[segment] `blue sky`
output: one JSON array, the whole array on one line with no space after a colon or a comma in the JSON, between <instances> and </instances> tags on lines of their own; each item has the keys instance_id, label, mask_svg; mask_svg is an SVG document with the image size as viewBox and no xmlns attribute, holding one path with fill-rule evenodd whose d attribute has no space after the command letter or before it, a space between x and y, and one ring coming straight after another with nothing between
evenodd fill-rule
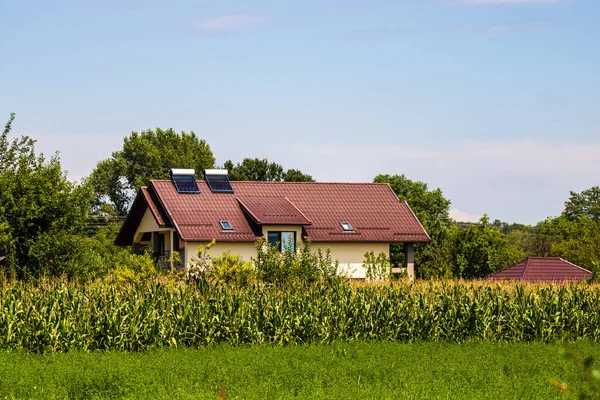
<instances>
[{"instance_id":1,"label":"blue sky","mask_svg":"<svg viewBox=\"0 0 600 400\"><path fill-rule=\"evenodd\" d=\"M439 188L452 200L452 215L459 219L473 219L484 213L501 220L532 223L560 213L570 190L578 191L600 184L600 24L600 3L593 0L486 0L202 1L125 0L17 1L0 0L0 116L17 112L14 133L31 135L46 155L57 151L72 180L88 175L97 162L121 147L123 137L134 131L157 127L194 131L209 142L218 162L258 156L312 174L318 181L371 181L378 173L401 174Z\"/></svg>"}]
</instances>

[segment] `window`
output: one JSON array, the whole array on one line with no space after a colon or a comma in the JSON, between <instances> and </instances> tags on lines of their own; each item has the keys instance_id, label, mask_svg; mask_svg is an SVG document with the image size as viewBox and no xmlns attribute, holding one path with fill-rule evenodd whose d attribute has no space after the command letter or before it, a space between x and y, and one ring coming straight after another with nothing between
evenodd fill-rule
<instances>
[{"instance_id":1,"label":"window","mask_svg":"<svg viewBox=\"0 0 600 400\"><path fill-rule=\"evenodd\" d=\"M233 228L229 221L220 221L220 224L223 230L233 230Z\"/></svg>"},{"instance_id":2,"label":"window","mask_svg":"<svg viewBox=\"0 0 600 400\"><path fill-rule=\"evenodd\" d=\"M279 251L284 252L295 252L296 248L296 232L290 232L268 231L268 243L271 245L276 247Z\"/></svg>"},{"instance_id":3,"label":"window","mask_svg":"<svg viewBox=\"0 0 600 400\"><path fill-rule=\"evenodd\" d=\"M354 231L354 230L349 222L340 222L340 226L341 225L343 230L347 232L349 232Z\"/></svg>"}]
</instances>

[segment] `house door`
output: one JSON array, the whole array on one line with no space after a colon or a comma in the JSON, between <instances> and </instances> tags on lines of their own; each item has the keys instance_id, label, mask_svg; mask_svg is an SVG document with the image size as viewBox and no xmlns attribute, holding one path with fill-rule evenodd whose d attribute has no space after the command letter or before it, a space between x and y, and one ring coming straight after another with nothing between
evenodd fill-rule
<instances>
[{"instance_id":1,"label":"house door","mask_svg":"<svg viewBox=\"0 0 600 400\"><path fill-rule=\"evenodd\" d=\"M163 255L164 255L165 247L165 237L164 233L154 232L153 231L152 238L152 248L153 258L157 258Z\"/></svg>"}]
</instances>

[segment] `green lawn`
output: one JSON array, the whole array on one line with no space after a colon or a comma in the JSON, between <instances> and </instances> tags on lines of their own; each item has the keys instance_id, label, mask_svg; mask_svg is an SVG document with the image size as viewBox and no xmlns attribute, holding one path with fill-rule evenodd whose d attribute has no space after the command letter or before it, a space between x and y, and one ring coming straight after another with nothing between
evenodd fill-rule
<instances>
[{"instance_id":1,"label":"green lawn","mask_svg":"<svg viewBox=\"0 0 600 400\"><path fill-rule=\"evenodd\" d=\"M86 398L190 398L217 398L221 388L227 399L244 398L367 398L378 399L387 398L526 399L577 398L574 393L564 395L548 382L549 378L565 381L577 391L584 386L574 362L561 355L564 344L471 342L464 344L445 344L435 343L413 344L353 342L323 345L277 347L256 345L244 347L218 346L200 349L160 350L145 353L105 352L88 353L78 352L38 355L15 352L0 352L0 398ZM593 356L600 360L600 345L582 341L574 345L580 356Z\"/></svg>"}]
</instances>

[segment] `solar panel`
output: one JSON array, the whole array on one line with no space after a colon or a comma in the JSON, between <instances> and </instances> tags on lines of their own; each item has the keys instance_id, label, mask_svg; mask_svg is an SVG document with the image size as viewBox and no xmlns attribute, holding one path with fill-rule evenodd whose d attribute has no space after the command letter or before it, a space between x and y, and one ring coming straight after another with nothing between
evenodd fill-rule
<instances>
[{"instance_id":1,"label":"solar panel","mask_svg":"<svg viewBox=\"0 0 600 400\"><path fill-rule=\"evenodd\" d=\"M227 175L209 175L207 174L205 178L212 192L217 193L234 193L232 186Z\"/></svg>"},{"instance_id":2,"label":"solar panel","mask_svg":"<svg viewBox=\"0 0 600 400\"><path fill-rule=\"evenodd\" d=\"M200 193L196 180L194 175L173 175L172 178L176 188L179 193Z\"/></svg>"}]
</instances>

